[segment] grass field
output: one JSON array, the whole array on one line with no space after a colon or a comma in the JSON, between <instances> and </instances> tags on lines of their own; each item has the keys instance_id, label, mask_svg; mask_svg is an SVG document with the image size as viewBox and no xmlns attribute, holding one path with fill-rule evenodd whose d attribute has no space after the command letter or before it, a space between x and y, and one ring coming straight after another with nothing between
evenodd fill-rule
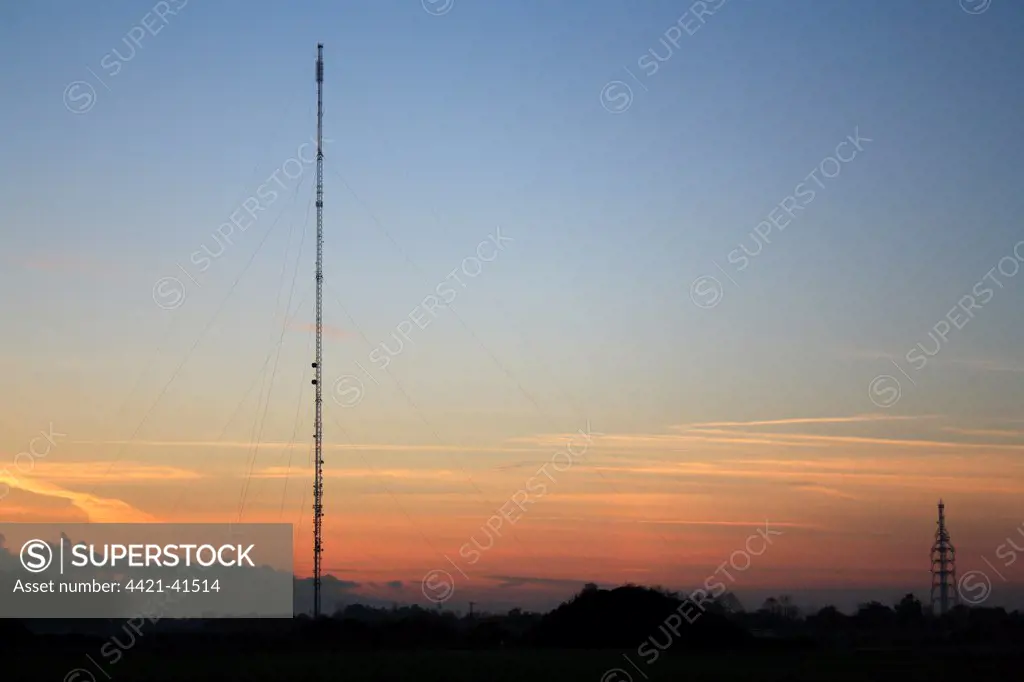
<instances>
[{"instance_id":1,"label":"grass field","mask_svg":"<svg viewBox=\"0 0 1024 682\"><path fill-rule=\"evenodd\" d=\"M919 653L891 652L864 652L853 654L810 653L697 655L664 657L648 666L631 651L631 658L641 669L634 668L618 653L611 651L494 651L464 652L452 651L343 653L222 655L189 656L185 650L179 655L130 650L113 666L94 651L90 656L103 667L102 672L82 654L7 650L3 680L86 682L109 680L159 682L301 682L309 680L342 680L349 682L414 680L418 682L640 682L644 680L726 681L833 682L939 681L978 682L1018 679L1024 663L1024 656L945 656L938 660ZM609 673L615 667L622 671Z\"/></svg>"}]
</instances>

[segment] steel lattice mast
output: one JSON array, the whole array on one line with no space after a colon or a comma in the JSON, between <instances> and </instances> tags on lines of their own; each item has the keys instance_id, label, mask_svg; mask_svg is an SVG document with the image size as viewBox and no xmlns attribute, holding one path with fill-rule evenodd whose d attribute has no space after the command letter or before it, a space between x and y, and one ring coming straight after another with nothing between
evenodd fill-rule
<instances>
[{"instance_id":1,"label":"steel lattice mast","mask_svg":"<svg viewBox=\"0 0 1024 682\"><path fill-rule=\"evenodd\" d=\"M940 615L948 612L951 601L959 604L959 597L956 586L955 548L950 541L950 537L945 525L944 504L940 498L938 505L938 514L937 529L934 543L931 550L932 577L931 596L931 603L933 614L937 608Z\"/></svg>"},{"instance_id":2,"label":"steel lattice mast","mask_svg":"<svg viewBox=\"0 0 1024 682\"><path fill-rule=\"evenodd\" d=\"M318 54L316 66L317 98L318 102L317 117L317 184L316 197L317 247L315 281L316 282L315 359L313 366L315 370L315 378L312 382L315 386L315 470L313 511L314 515L313 577L314 583L314 618L321 616L321 571L323 502L322 415L322 306L323 272L323 152L322 148L323 130L323 44L317 44Z\"/></svg>"}]
</instances>

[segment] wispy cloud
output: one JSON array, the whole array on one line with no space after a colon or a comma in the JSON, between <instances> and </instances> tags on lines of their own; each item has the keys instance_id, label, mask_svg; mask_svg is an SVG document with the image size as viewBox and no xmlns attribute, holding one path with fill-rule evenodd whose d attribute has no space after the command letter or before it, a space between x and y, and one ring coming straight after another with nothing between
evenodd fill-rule
<instances>
[{"instance_id":1,"label":"wispy cloud","mask_svg":"<svg viewBox=\"0 0 1024 682\"><path fill-rule=\"evenodd\" d=\"M781 434L783 438L824 445L833 444L883 445L890 447L920 448L993 449L1024 452L1024 445L981 443L919 439L881 438L877 437L804 434L787 433ZM731 437L731 432L723 430L711 429L693 429L693 433L709 436L712 442L717 437ZM768 438L778 434L764 433L754 433L753 435Z\"/></svg>"},{"instance_id":2,"label":"wispy cloud","mask_svg":"<svg viewBox=\"0 0 1024 682\"><path fill-rule=\"evenodd\" d=\"M785 484L804 487L809 491L836 496L853 495L845 491L851 487L922 489L1001 494L1024 494L1024 465L1017 457L999 456L966 458L951 454L929 454L926 470L918 460L873 458L767 459L731 459L702 462L649 461L635 465L607 466L595 467L620 480L624 476L647 476L671 490L679 485L672 480L684 480L689 482L722 480L763 485ZM594 493L583 495L566 494L561 498L600 496L608 493Z\"/></svg>"},{"instance_id":3,"label":"wispy cloud","mask_svg":"<svg viewBox=\"0 0 1024 682\"><path fill-rule=\"evenodd\" d=\"M932 439L911 439L814 434L737 431L726 429L687 427L678 434L606 434L595 438L592 450L653 451L692 452L697 445L761 445L779 448L820 448L839 445L918 449L946 449L997 450L1009 452L1024 452L1024 445L936 440ZM543 446L557 446L560 441L556 438L538 436L516 440Z\"/></svg>"},{"instance_id":4,"label":"wispy cloud","mask_svg":"<svg viewBox=\"0 0 1024 682\"><path fill-rule=\"evenodd\" d=\"M757 528L767 523L763 518L762 520L740 521L698 520L638 520L637 523L646 524L657 524L691 526L741 526L747 528ZM819 529L819 527L812 524L808 524L792 522L785 522L771 521L770 526L775 527L804 528L811 529Z\"/></svg>"},{"instance_id":5,"label":"wispy cloud","mask_svg":"<svg viewBox=\"0 0 1024 682\"><path fill-rule=\"evenodd\" d=\"M1024 438L1024 430L986 429L976 429L953 427L943 427L944 431L961 435L987 437L1000 438Z\"/></svg>"},{"instance_id":6,"label":"wispy cloud","mask_svg":"<svg viewBox=\"0 0 1024 682\"><path fill-rule=\"evenodd\" d=\"M603 523L685 526L735 527L754 528L762 527L767 523L765 519L745 521L725 520L692 520L636 518L611 518L602 520ZM563 522L594 523L594 517L574 516L559 516L557 517L540 517L536 520ZM783 527L813 530L821 530L819 525L794 522L780 522L772 520L770 523L771 527Z\"/></svg>"},{"instance_id":7,"label":"wispy cloud","mask_svg":"<svg viewBox=\"0 0 1024 682\"><path fill-rule=\"evenodd\" d=\"M676 426L672 428L682 430L711 427L741 427L775 425L829 424L846 423L862 423L900 421L914 421L926 419L935 419L938 415L899 415L877 414L863 414L854 416L834 417L792 418L771 420L707 422Z\"/></svg>"},{"instance_id":8,"label":"wispy cloud","mask_svg":"<svg viewBox=\"0 0 1024 682\"><path fill-rule=\"evenodd\" d=\"M353 468L348 469L324 468L324 478L349 479L370 479L374 477L417 480L440 480L462 482L467 478L465 473L446 470L430 469L385 469ZM307 478L312 476L314 470L310 467L294 467L290 468L275 466L253 472L252 477L257 478L277 479L286 478Z\"/></svg>"},{"instance_id":9,"label":"wispy cloud","mask_svg":"<svg viewBox=\"0 0 1024 682\"><path fill-rule=\"evenodd\" d=\"M793 487L798 490L824 495L830 497L835 497L860 502L861 498L838 489L821 485L807 484L795 484Z\"/></svg>"},{"instance_id":10,"label":"wispy cloud","mask_svg":"<svg viewBox=\"0 0 1024 682\"><path fill-rule=\"evenodd\" d=\"M84 445L130 445L140 447L193 449L198 448L251 449L258 445L261 449L275 450L290 449L305 451L309 449L309 442L270 442L264 441L259 443L244 441L184 441L162 440L155 441L95 440L75 440L68 443ZM342 451L427 452L534 452L531 448L439 445L419 444L397 444L375 443L353 444L325 443L322 449Z\"/></svg>"},{"instance_id":11,"label":"wispy cloud","mask_svg":"<svg viewBox=\"0 0 1024 682\"><path fill-rule=\"evenodd\" d=\"M760 432L748 430L754 427L797 427L815 425L821 426L854 424L861 425L898 422L908 423L938 419L938 415L859 414L846 416L820 417L799 417L762 420L701 422L672 426L669 433L657 434L593 434L592 438L599 449L689 451L704 445L755 445L790 448L803 447L816 447L832 443L852 443L921 447L925 445L924 441L800 433L792 430ZM511 439L510 442L547 447L563 445L572 434L543 434ZM929 445L943 446L937 441L928 441Z\"/></svg>"},{"instance_id":12,"label":"wispy cloud","mask_svg":"<svg viewBox=\"0 0 1024 682\"><path fill-rule=\"evenodd\" d=\"M105 498L90 494L68 490L38 478L18 477L0 469L0 483L4 483L12 489L47 497L67 500L86 515L89 522L104 523L143 523L157 521L155 517L115 498Z\"/></svg>"},{"instance_id":13,"label":"wispy cloud","mask_svg":"<svg viewBox=\"0 0 1024 682\"><path fill-rule=\"evenodd\" d=\"M203 478L201 474L192 470L170 466L145 464L134 462L120 462L115 470L111 471L109 463L103 462L47 462L45 466L40 467L32 474L32 478L60 482L90 482L104 480L115 482L130 482L134 483L149 481L158 482L192 480Z\"/></svg>"},{"instance_id":14,"label":"wispy cloud","mask_svg":"<svg viewBox=\"0 0 1024 682\"><path fill-rule=\"evenodd\" d=\"M757 426L796 426L813 425L868 424L891 422L922 422L937 419L939 415L896 415L865 414L839 417L806 417L766 420L704 422L670 426L671 433L659 434L597 434L593 436L597 449L610 448L636 450L665 449L670 450L690 449L697 444L762 445L781 447L821 447L833 445L851 445L943 449L990 449L1010 451L1024 451L1024 445L952 441L939 439L903 438L794 432L793 430L775 431L752 431L747 429ZM542 446L552 446L564 441L565 436L556 434L517 438L513 442L530 443Z\"/></svg>"}]
</instances>

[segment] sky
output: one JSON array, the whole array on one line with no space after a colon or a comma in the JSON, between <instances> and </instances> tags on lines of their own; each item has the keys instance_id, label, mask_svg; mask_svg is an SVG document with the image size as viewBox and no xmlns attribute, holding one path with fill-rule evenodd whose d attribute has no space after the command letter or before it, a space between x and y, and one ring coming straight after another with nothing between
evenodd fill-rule
<instances>
[{"instance_id":1,"label":"sky","mask_svg":"<svg viewBox=\"0 0 1024 682\"><path fill-rule=\"evenodd\" d=\"M447 584L451 605L550 607L587 582L698 587L726 561L729 589L751 600L788 592L807 605L916 594L927 600L937 500L944 499L961 575L978 570L990 581L985 604L1024 605L1024 576L1007 539L1024 548L1024 375L1022 138L1020 131L1023 7L1009 0L680 2L391 0L287 3L194 0L81 2L4 2L0 6L1 93L0 182L0 483L1 521L285 522L295 524L295 573L311 572L315 221L316 45L324 43L324 567L355 596L425 603Z\"/></svg>"}]
</instances>

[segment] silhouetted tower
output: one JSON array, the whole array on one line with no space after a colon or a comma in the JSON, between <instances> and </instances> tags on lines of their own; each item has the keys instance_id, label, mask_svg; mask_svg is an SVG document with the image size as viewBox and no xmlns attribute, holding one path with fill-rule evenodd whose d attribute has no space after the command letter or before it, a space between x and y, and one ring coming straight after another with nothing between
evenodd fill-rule
<instances>
[{"instance_id":1,"label":"silhouetted tower","mask_svg":"<svg viewBox=\"0 0 1024 682\"><path fill-rule=\"evenodd\" d=\"M940 615L948 612L951 602L959 603L956 585L955 550L945 525L944 504L940 498L938 505L938 514L937 529L934 543L931 550L931 571L932 575L931 598L931 605L933 613L937 611Z\"/></svg>"},{"instance_id":2,"label":"silhouetted tower","mask_svg":"<svg viewBox=\"0 0 1024 682\"><path fill-rule=\"evenodd\" d=\"M315 282L316 286L315 361L312 366L315 370L315 377L312 381L315 387L315 470L313 512L314 516L313 578L314 582L314 617L319 617L321 613L321 572L323 497L322 420L322 295L323 273L323 153L322 149L323 127L323 44L317 44L318 54L316 65L317 103L317 146L316 169L317 180L316 199L317 244Z\"/></svg>"}]
</instances>

